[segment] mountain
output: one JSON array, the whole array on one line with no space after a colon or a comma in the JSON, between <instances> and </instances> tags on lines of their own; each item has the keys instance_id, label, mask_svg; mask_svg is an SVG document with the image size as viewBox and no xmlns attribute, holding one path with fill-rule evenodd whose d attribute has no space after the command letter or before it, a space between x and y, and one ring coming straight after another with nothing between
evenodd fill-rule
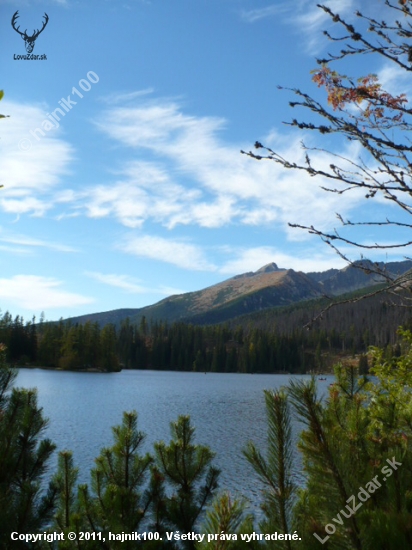
<instances>
[{"instance_id":1,"label":"mountain","mask_svg":"<svg viewBox=\"0 0 412 550\"><path fill-rule=\"evenodd\" d=\"M171 322L180 320L197 324L211 324L227 321L242 315L261 311L270 308L288 305L325 296L337 296L382 283L383 279L372 271L378 268L393 276L402 274L412 269L412 261L373 264L365 259L357 264L340 269L331 269L324 272L312 272L307 274L289 269L280 268L274 263L267 264L255 272L250 272L235 276L222 282L201 290L168 297L153 305L142 308L122 309L74 317L69 320L74 323L97 322L101 325L112 323L119 325L123 319L129 318L131 323L139 323L143 316L150 320L161 320Z\"/></svg>"},{"instance_id":2,"label":"mountain","mask_svg":"<svg viewBox=\"0 0 412 550\"><path fill-rule=\"evenodd\" d=\"M283 306L298 302L323 296L322 287L302 272L296 272L290 269L276 272L276 278L274 271L268 276L268 272L259 270L251 275L249 274L242 275L210 288L213 292L218 286L224 285L229 289L234 287L233 281L243 283L241 287L237 287L238 292L228 292L224 303L215 303L213 307L207 308L199 308L190 315L186 320L197 324L206 324L223 322L248 313L264 310L268 308ZM244 276L251 277L252 286L245 284Z\"/></svg>"},{"instance_id":3,"label":"mountain","mask_svg":"<svg viewBox=\"0 0 412 550\"><path fill-rule=\"evenodd\" d=\"M407 260L400 262L393 262L385 263L381 262L373 263L368 260L363 260L355 262L353 266L348 266L340 270L334 269L319 273L307 273L308 277L320 284L323 290L324 294L334 296L358 290L366 287L385 282L384 277L373 272L376 271L382 271L392 278L395 278L412 269L412 261Z\"/></svg>"}]
</instances>

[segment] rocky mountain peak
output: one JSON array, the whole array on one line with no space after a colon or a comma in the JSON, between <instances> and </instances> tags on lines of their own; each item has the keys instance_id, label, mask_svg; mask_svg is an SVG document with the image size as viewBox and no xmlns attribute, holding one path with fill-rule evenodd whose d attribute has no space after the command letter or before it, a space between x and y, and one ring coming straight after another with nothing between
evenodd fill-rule
<instances>
[{"instance_id":1,"label":"rocky mountain peak","mask_svg":"<svg viewBox=\"0 0 412 550\"><path fill-rule=\"evenodd\" d=\"M276 263L272 262L270 263L265 265L255 272L255 274L261 273L265 273L281 271L285 271L285 269L283 268L279 268Z\"/></svg>"}]
</instances>

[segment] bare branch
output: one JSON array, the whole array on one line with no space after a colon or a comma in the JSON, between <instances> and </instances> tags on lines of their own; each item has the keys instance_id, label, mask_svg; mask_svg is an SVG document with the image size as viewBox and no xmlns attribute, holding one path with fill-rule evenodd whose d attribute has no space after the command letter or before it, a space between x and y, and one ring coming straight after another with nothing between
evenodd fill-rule
<instances>
[{"instance_id":1,"label":"bare branch","mask_svg":"<svg viewBox=\"0 0 412 550\"><path fill-rule=\"evenodd\" d=\"M367 249L386 249L403 248L412 245L412 241L408 241L403 243L379 245L378 242L372 245L362 244L343 237L335 230L335 234L328 234L316 229L312 226L306 226L298 224L290 223L288 225L293 228L297 228L307 230L308 233L316 235L322 238L326 244L330 244L330 241L338 240L344 243L358 248Z\"/></svg>"}]
</instances>

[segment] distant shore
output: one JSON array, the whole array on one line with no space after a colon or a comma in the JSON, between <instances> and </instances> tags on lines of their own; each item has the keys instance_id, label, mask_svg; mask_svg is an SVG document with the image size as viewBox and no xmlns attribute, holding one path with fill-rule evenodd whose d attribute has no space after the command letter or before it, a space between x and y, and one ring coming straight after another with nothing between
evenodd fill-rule
<instances>
[{"instance_id":1,"label":"distant shore","mask_svg":"<svg viewBox=\"0 0 412 550\"><path fill-rule=\"evenodd\" d=\"M333 376L333 372L317 372L295 373L287 371L275 371L270 373L264 372L229 372L231 373L208 371L189 371L169 369L126 369L124 368L119 370L107 371L92 367L73 369L64 369L60 367L52 367L36 365L29 365L13 365L14 368L32 370L37 369L62 372L91 373L115 373L123 371L142 371L169 372L190 373L190 372L201 375L204 374L232 374L255 375L277 375L288 376L311 375L316 378L320 377Z\"/></svg>"},{"instance_id":2,"label":"distant shore","mask_svg":"<svg viewBox=\"0 0 412 550\"><path fill-rule=\"evenodd\" d=\"M64 369L60 367L52 367L37 365L12 365L13 368L22 369L37 369L54 371L69 372L78 372L101 373L112 373L119 372L124 369L109 371L100 369L93 367L82 368Z\"/></svg>"}]
</instances>

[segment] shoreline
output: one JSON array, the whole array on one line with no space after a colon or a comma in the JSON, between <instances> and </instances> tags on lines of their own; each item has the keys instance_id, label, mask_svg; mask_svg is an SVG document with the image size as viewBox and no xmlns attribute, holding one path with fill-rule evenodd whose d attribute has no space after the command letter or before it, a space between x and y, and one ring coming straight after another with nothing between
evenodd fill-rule
<instances>
[{"instance_id":1,"label":"shoreline","mask_svg":"<svg viewBox=\"0 0 412 550\"><path fill-rule=\"evenodd\" d=\"M91 367L75 369L65 369L58 367L51 367L36 365L20 365L11 367L18 369L32 370L37 369L49 371L82 373L113 374L125 371L134 371L145 372L149 371L156 372L164 372L189 373L197 374L201 375L216 374L256 375L283 376L313 376L316 378L321 377L334 376L334 372L328 372L316 373L310 372L298 373L294 373L287 371L277 371L269 373L267 372L231 372L193 371L169 369L123 369L110 371L106 371L96 368Z\"/></svg>"}]
</instances>

